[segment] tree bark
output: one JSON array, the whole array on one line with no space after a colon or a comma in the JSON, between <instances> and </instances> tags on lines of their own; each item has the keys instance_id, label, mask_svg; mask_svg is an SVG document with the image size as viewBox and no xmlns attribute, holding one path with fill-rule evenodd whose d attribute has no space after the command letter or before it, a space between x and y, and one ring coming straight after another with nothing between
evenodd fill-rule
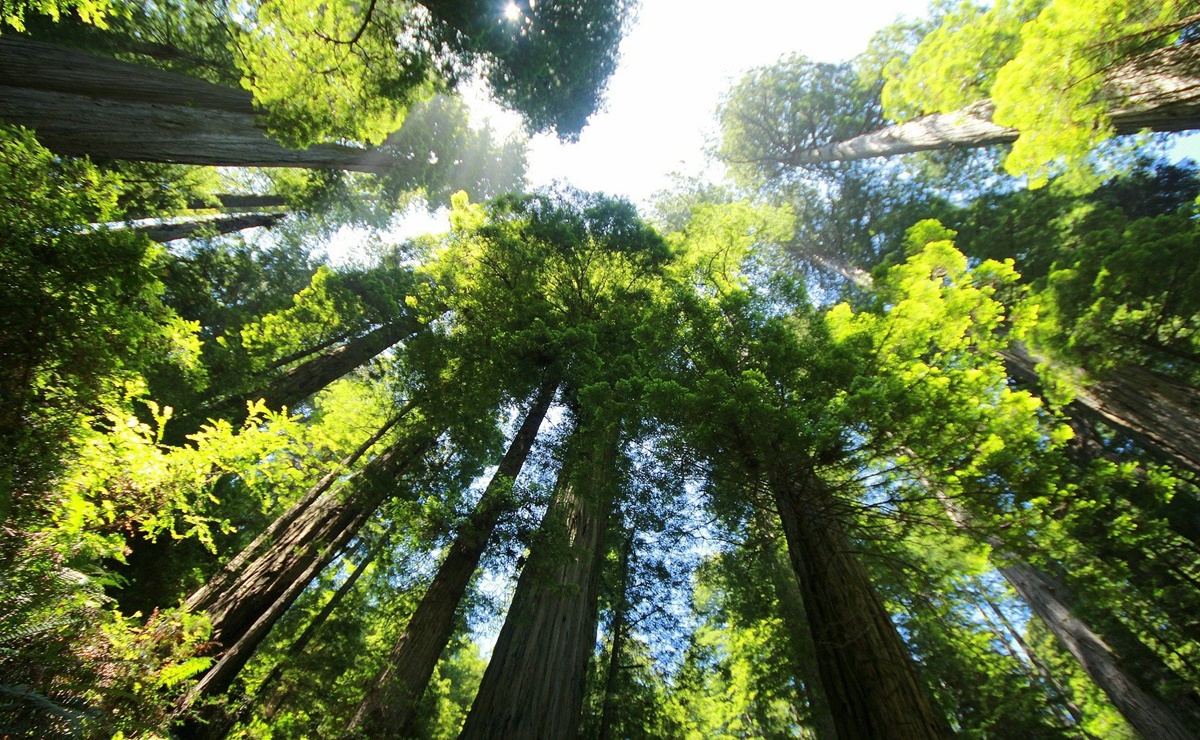
<instances>
[{"instance_id":1,"label":"tree bark","mask_svg":"<svg viewBox=\"0 0 1200 740\"><path fill-rule=\"evenodd\" d=\"M164 223L152 225L136 226L133 230L147 235L151 240L162 243L190 238L197 235L207 236L228 234L252 228L271 228L287 215L282 213L262 214L261 213L173 223Z\"/></svg>"},{"instance_id":2,"label":"tree bark","mask_svg":"<svg viewBox=\"0 0 1200 740\"><path fill-rule=\"evenodd\" d=\"M237 577L245 567L268 547L274 544L287 529L323 494L336 482L391 429L403 419L416 405L410 401L399 413L387 422L338 464L336 468L325 475L288 509L280 515L262 532L186 600L193 610L214 602L220 594L228 589L230 581Z\"/></svg>"},{"instance_id":3,"label":"tree bark","mask_svg":"<svg viewBox=\"0 0 1200 740\"><path fill-rule=\"evenodd\" d=\"M1113 128L1118 135L1136 134L1146 129L1164 132L1186 131L1200 127L1200 78L1196 73L1200 43L1187 43L1154 51L1127 61L1106 74L1105 97L1112 102L1109 114ZM840 142L832 142L800 154L790 163L796 166L826 162L849 161L924 151L977 147L1016 141L1020 132L992 122L994 107L990 100L981 100L963 109L950 113L927 115L912 121L887 127Z\"/></svg>"},{"instance_id":4,"label":"tree bark","mask_svg":"<svg viewBox=\"0 0 1200 740\"><path fill-rule=\"evenodd\" d=\"M203 200L190 200L187 204L187 209L196 210L219 208L228 212L251 211L258 211L268 208L282 208L288 205L286 198L282 195L274 194L218 194L213 196L217 201L218 205L213 205Z\"/></svg>"},{"instance_id":5,"label":"tree bark","mask_svg":"<svg viewBox=\"0 0 1200 740\"><path fill-rule=\"evenodd\" d=\"M342 488L321 494L278 531L277 538L218 588L202 588L186 600L184 606L189 611L207 613L213 628L212 640L226 649L225 657L208 672L214 676L225 675L231 664L248 659L249 653L282 612L278 607L282 599L284 608L359 529L396 487L396 478L419 460L436 442L438 432L418 425L361 469ZM217 680L206 676L192 693L196 695L217 691ZM230 657L236 645L238 654Z\"/></svg>"},{"instance_id":6,"label":"tree bark","mask_svg":"<svg viewBox=\"0 0 1200 740\"><path fill-rule=\"evenodd\" d=\"M636 532L630 531L626 536L621 552L620 569L621 584L617 602L614 609L611 632L611 640L608 665L605 676L605 682L598 736L598 740L612 740L616 709L619 675L628 625L628 613L630 606L628 595L632 556Z\"/></svg>"},{"instance_id":7,"label":"tree bark","mask_svg":"<svg viewBox=\"0 0 1200 740\"><path fill-rule=\"evenodd\" d=\"M417 333L422 326L414 317L403 315L395 320L274 376L257 390L227 397L179 421L171 432L171 439L180 439L199 428L204 420L225 419L238 423L246 417L248 401L263 400L267 407L274 410L292 407L365 363L385 350Z\"/></svg>"},{"instance_id":8,"label":"tree bark","mask_svg":"<svg viewBox=\"0 0 1200 740\"><path fill-rule=\"evenodd\" d=\"M1081 391L1066 409L1068 414L1084 419L1102 423L1128 436L1144 449L1164 461L1171 462L1192 473L1200 475L1200 390L1163 375L1139 367L1123 367L1116 370ZM1010 377L1037 384L1036 361L1021 345L1015 344L1002 354Z\"/></svg>"},{"instance_id":9,"label":"tree bark","mask_svg":"<svg viewBox=\"0 0 1200 740\"><path fill-rule=\"evenodd\" d=\"M948 732L918 680L907 649L870 582L867 573L851 551L851 544L832 494L810 470L788 470L778 466L770 470L770 481L813 638L820 676L829 701L838 738L927 739L948 737Z\"/></svg>"},{"instance_id":10,"label":"tree bark","mask_svg":"<svg viewBox=\"0 0 1200 740\"><path fill-rule=\"evenodd\" d=\"M246 695L232 710L219 706L216 711L206 712L205 722L188 722L180 734L186 736L187 740L220 740L228 735L229 731L239 722L247 718L256 702L261 700L281 677L288 662L303 652L317 633L351 590L389 540L385 535L359 562L318 613L306 626L303 632L289 646L267 675L256 688L253 696ZM271 716L278 707L278 699L264 708L264 714Z\"/></svg>"},{"instance_id":11,"label":"tree bark","mask_svg":"<svg viewBox=\"0 0 1200 740\"><path fill-rule=\"evenodd\" d=\"M1085 624L1075 616L1059 596L1055 585L1046 574L1019 560L1013 559L996 568L1045 624L1061 645L1071 653L1135 730L1147 738L1170 740L1187 740L1197 737L1160 700L1140 688L1123 670L1115 653Z\"/></svg>"},{"instance_id":12,"label":"tree bark","mask_svg":"<svg viewBox=\"0 0 1200 740\"><path fill-rule=\"evenodd\" d=\"M542 383L521 425L471 516L460 531L433 580L392 651L383 671L376 677L349 725L350 732L360 731L373 738L410 737L415 733L419 702L442 654L454 631L456 612L495 528L503 516L513 511L512 488L536 439L538 431L558 387L558 379L550 378Z\"/></svg>"},{"instance_id":13,"label":"tree bark","mask_svg":"<svg viewBox=\"0 0 1200 740\"><path fill-rule=\"evenodd\" d=\"M555 493L520 579L511 605L477 695L459 738L463 739L554 740L573 738L578 735L588 661L595 645L598 587L614 494L619 427L614 424L583 440L578 430L572 444L571 458L560 473Z\"/></svg>"},{"instance_id":14,"label":"tree bark","mask_svg":"<svg viewBox=\"0 0 1200 740\"><path fill-rule=\"evenodd\" d=\"M257 117L250 93L181 75L39 42L10 33L0 38L0 119L35 129L41 143L60 154L196 165L328 168L381 173L400 162L385 151L319 143L302 150L287 149L269 136Z\"/></svg>"}]
</instances>

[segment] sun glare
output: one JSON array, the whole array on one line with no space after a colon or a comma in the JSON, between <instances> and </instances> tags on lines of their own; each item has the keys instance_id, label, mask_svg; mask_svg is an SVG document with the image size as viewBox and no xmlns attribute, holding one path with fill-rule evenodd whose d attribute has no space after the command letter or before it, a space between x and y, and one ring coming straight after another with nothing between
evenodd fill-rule
<instances>
[{"instance_id":1,"label":"sun glare","mask_svg":"<svg viewBox=\"0 0 1200 740\"><path fill-rule=\"evenodd\" d=\"M518 5L514 2L509 2L504 11L505 17L510 21L515 21L519 20L522 14Z\"/></svg>"}]
</instances>

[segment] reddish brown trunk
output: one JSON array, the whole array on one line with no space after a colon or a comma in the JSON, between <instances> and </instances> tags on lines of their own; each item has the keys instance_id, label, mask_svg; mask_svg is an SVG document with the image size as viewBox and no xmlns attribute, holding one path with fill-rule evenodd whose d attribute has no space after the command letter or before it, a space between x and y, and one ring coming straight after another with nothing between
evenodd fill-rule
<instances>
[{"instance_id":1,"label":"reddish brown trunk","mask_svg":"<svg viewBox=\"0 0 1200 740\"><path fill-rule=\"evenodd\" d=\"M834 497L810 471L773 471L771 483L814 642L819 671L839 738L884 738L900 740L944 738L948 734L917 678L909 653L870 582L867 573L855 557Z\"/></svg>"},{"instance_id":2,"label":"reddish brown trunk","mask_svg":"<svg viewBox=\"0 0 1200 740\"><path fill-rule=\"evenodd\" d=\"M371 461L340 489L327 492L314 500L289 523L278 531L278 538L219 588L201 588L184 603L187 610L207 613L213 626L213 640L227 649L224 658L208 672L212 675L232 678L229 667L248 658L249 653L282 612L279 608L281 599L288 604L368 519L384 499L395 491L396 478L435 444L438 432L418 428L411 431L386 451ZM224 689L215 678L208 680L207 675L193 694L211 693Z\"/></svg>"},{"instance_id":3,"label":"reddish brown trunk","mask_svg":"<svg viewBox=\"0 0 1200 740\"><path fill-rule=\"evenodd\" d=\"M612 425L580 448L579 433L573 442L570 461L560 473L554 496L536 542L532 547L478 693L460 736L464 740L483 738L514 740L555 740L576 737L579 729L588 661L595 646L598 586L613 499L618 428Z\"/></svg>"},{"instance_id":4,"label":"reddish brown trunk","mask_svg":"<svg viewBox=\"0 0 1200 740\"><path fill-rule=\"evenodd\" d=\"M350 731L360 729L372 738L407 737L414 735L418 705L440 656L453 634L457 609L500 518L513 510L512 487L535 441L538 431L558 387L557 380L547 380L540 388L525 418L469 520L457 536L431 584L392 651L386 666L364 698L350 724Z\"/></svg>"}]
</instances>

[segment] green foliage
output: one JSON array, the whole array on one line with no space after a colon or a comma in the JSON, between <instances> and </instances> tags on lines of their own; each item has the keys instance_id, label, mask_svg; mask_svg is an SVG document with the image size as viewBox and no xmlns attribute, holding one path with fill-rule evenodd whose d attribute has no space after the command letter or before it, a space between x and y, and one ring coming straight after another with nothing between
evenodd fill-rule
<instances>
[{"instance_id":1,"label":"green foliage","mask_svg":"<svg viewBox=\"0 0 1200 740\"><path fill-rule=\"evenodd\" d=\"M47 16L56 21L65 14L74 13L84 22L101 27L105 27L107 17L114 12L115 8L112 0L4 0L0 5L0 32L5 24L18 32L26 31L25 23L27 14L39 14Z\"/></svg>"},{"instance_id":2,"label":"green foliage","mask_svg":"<svg viewBox=\"0 0 1200 740\"><path fill-rule=\"evenodd\" d=\"M982 8L968 3L943 18L940 27L929 33L909 59L887 68L883 100L888 116L902 121L927 112L950 112L986 97L995 104L993 121L1021 132L1004 164L1010 174L1028 176L1030 187L1041 187L1054 175L1067 171L1078 185L1085 181L1084 166L1094 147L1112 136L1110 109L1124 101L1105 87L1105 75L1132 56L1175 43L1192 7L1174 0L1012 0Z\"/></svg>"}]
</instances>

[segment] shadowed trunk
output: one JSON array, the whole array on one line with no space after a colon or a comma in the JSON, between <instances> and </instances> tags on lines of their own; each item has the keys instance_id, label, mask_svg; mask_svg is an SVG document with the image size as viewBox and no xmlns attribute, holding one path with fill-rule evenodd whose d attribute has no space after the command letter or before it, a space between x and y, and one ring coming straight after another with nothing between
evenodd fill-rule
<instances>
[{"instance_id":1,"label":"shadowed trunk","mask_svg":"<svg viewBox=\"0 0 1200 740\"><path fill-rule=\"evenodd\" d=\"M194 722L188 723L180 734L190 740L220 740L228 735L237 723L248 718L256 702L261 701L279 680L290 660L301 654L355 585L371 563L390 540L385 536L366 554L304 630L287 648L283 655L256 688L253 696L245 696L230 711L220 706L205 712L206 723ZM273 716L283 695L277 694L263 710L264 715Z\"/></svg>"},{"instance_id":2,"label":"shadowed trunk","mask_svg":"<svg viewBox=\"0 0 1200 740\"><path fill-rule=\"evenodd\" d=\"M257 211L269 208L281 208L287 206L287 200L283 195L273 194L217 194L213 196L217 201L217 205L201 200L190 200L187 204L188 209L197 210L213 208L219 208L228 212L249 211Z\"/></svg>"},{"instance_id":3,"label":"shadowed trunk","mask_svg":"<svg viewBox=\"0 0 1200 740\"><path fill-rule=\"evenodd\" d=\"M207 419L225 419L238 424L246 418L248 402L262 399L268 409L292 408L298 403L359 367L390 347L413 336L422 326L414 317L402 316L391 322L274 376L263 386L256 390L227 397L178 420L173 428L169 428L169 441L181 440L188 434L194 433Z\"/></svg>"},{"instance_id":4,"label":"shadowed trunk","mask_svg":"<svg viewBox=\"0 0 1200 740\"><path fill-rule=\"evenodd\" d=\"M226 649L220 662L214 665L192 692L188 699L223 690L260 640L286 607L353 536L384 500L395 492L398 477L418 461L436 442L438 433L418 426L361 469L339 489L324 493L302 510L285 526L280 528L274 541L246 563L236 575L224 579L220 588L202 588L189 597L183 606L190 611L207 613L213 628L212 640Z\"/></svg>"},{"instance_id":5,"label":"shadowed trunk","mask_svg":"<svg viewBox=\"0 0 1200 740\"><path fill-rule=\"evenodd\" d=\"M133 227L133 230L147 235L151 240L161 243L201 236L208 236L228 234L252 228L272 228L287 215L275 212L274 214L254 214L172 223L166 223Z\"/></svg>"},{"instance_id":6,"label":"shadowed trunk","mask_svg":"<svg viewBox=\"0 0 1200 740\"><path fill-rule=\"evenodd\" d=\"M489 738L512 740L559 740L578 736L588 661L595 645L599 578L604 558L604 547L612 511L619 428L613 424L585 440L577 430L537 540L533 544L479 690L460 736L462 740Z\"/></svg>"},{"instance_id":7,"label":"shadowed trunk","mask_svg":"<svg viewBox=\"0 0 1200 740\"><path fill-rule=\"evenodd\" d=\"M627 535L621 551L620 570L620 591L614 611L611 631L611 641L608 665L605 677L605 682L598 736L598 740L612 740L616 708L619 675L628 625L628 613L630 606L628 594L632 557L636 532L630 531Z\"/></svg>"},{"instance_id":8,"label":"shadowed trunk","mask_svg":"<svg viewBox=\"0 0 1200 740\"><path fill-rule=\"evenodd\" d=\"M373 738L410 737L415 733L419 702L436 667L437 662L454 632L456 612L495 528L503 516L513 511L512 487L535 441L538 431L558 387L556 378L543 383L516 434L470 518L460 531L433 580L392 651L386 665L363 700L349 726L350 731L360 731Z\"/></svg>"},{"instance_id":9,"label":"shadowed trunk","mask_svg":"<svg viewBox=\"0 0 1200 740\"><path fill-rule=\"evenodd\" d=\"M202 80L32 40L7 33L0 40L0 119L35 129L42 144L61 154L141 161L222 166L302 167L384 172L399 161L384 151L318 143L303 150L287 149L270 137L258 119L249 91L221 86Z\"/></svg>"},{"instance_id":10,"label":"shadowed trunk","mask_svg":"<svg viewBox=\"0 0 1200 740\"><path fill-rule=\"evenodd\" d=\"M772 469L770 480L813 639L820 674L839 738L933 739L949 735L917 678L908 650L872 587L866 571L853 554L836 502L826 486L809 471Z\"/></svg>"},{"instance_id":11,"label":"shadowed trunk","mask_svg":"<svg viewBox=\"0 0 1200 740\"><path fill-rule=\"evenodd\" d=\"M1066 409L1067 413L1090 421L1101 422L1130 437L1144 449L1162 460L1174 463L1195 474L1200 474L1200 390L1163 375L1136 367L1123 367L1115 370L1081 391ZM1036 360L1023 346L1015 344L1002 353L1009 375L1025 382L1037 383Z\"/></svg>"},{"instance_id":12,"label":"shadowed trunk","mask_svg":"<svg viewBox=\"0 0 1200 740\"><path fill-rule=\"evenodd\" d=\"M1166 132L1186 131L1200 127L1200 77L1196 73L1200 44L1193 42L1160 49L1129 60L1106 74L1105 95L1112 102L1109 113L1114 131L1119 135L1136 134L1145 129ZM797 166L825 162L848 161L925 151L975 147L1014 142L1019 136L1019 131L992 122L994 107L990 101L982 100L955 112L934 114L874 131L840 142L833 142L801 153L789 163Z\"/></svg>"},{"instance_id":13,"label":"shadowed trunk","mask_svg":"<svg viewBox=\"0 0 1200 740\"><path fill-rule=\"evenodd\" d=\"M240 574L247 564L276 542L285 531L323 494L332 486L391 429L403 419L416 405L410 401L400 412L386 423L339 463L337 467L318 480L306 493L276 519L262 532L186 600L192 610L202 608L214 602L229 586L230 581Z\"/></svg>"}]
</instances>

